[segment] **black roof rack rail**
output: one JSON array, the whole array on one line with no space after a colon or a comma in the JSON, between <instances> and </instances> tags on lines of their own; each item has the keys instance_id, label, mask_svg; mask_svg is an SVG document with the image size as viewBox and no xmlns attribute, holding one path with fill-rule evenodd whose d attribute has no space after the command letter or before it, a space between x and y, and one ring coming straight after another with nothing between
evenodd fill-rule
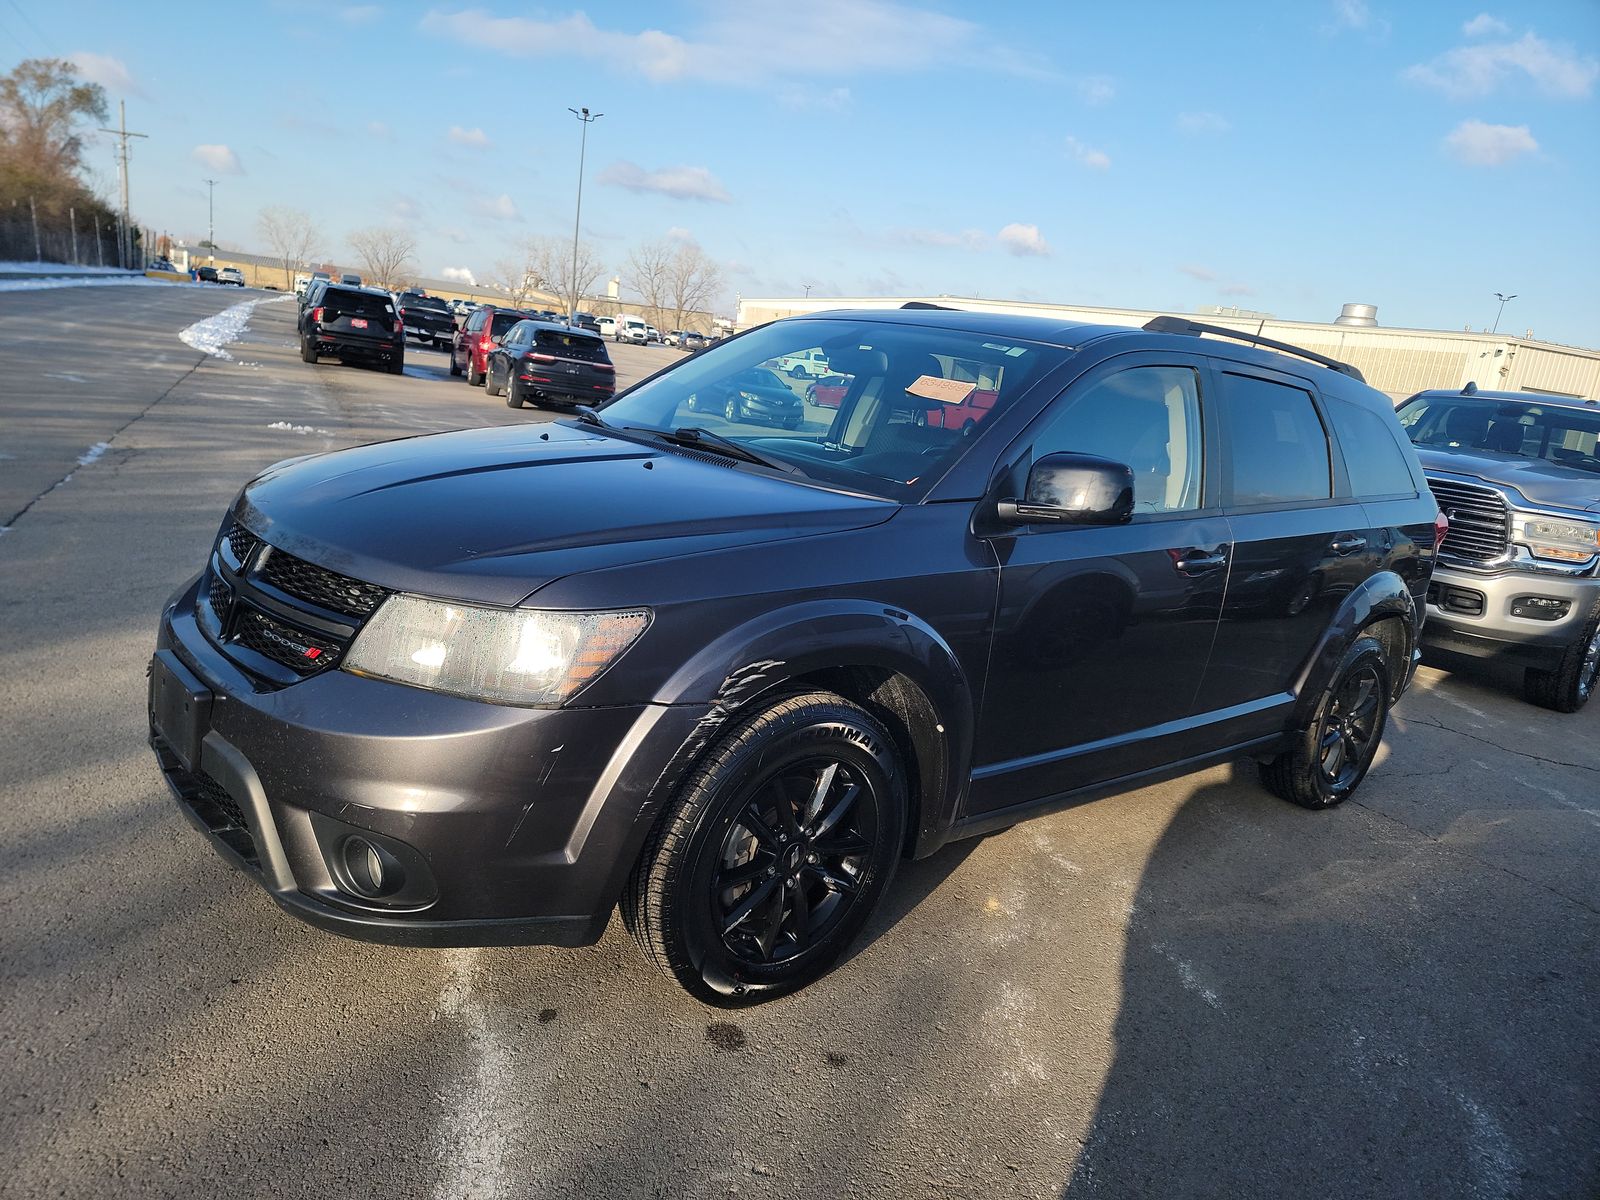
<instances>
[{"instance_id":1,"label":"black roof rack rail","mask_svg":"<svg viewBox=\"0 0 1600 1200\"><path fill-rule=\"evenodd\" d=\"M1364 383L1364 375L1354 366L1294 345L1250 333L1193 321L1186 318L1164 315L1153 318L1142 327L1147 331L1199 336L1207 334L1271 349L1317 363Z\"/></svg>"},{"instance_id":2,"label":"black roof rack rail","mask_svg":"<svg viewBox=\"0 0 1600 1200\"><path fill-rule=\"evenodd\" d=\"M902 310L927 310L950 311L961 311L950 306L920 301L909 301L900 306Z\"/></svg>"}]
</instances>

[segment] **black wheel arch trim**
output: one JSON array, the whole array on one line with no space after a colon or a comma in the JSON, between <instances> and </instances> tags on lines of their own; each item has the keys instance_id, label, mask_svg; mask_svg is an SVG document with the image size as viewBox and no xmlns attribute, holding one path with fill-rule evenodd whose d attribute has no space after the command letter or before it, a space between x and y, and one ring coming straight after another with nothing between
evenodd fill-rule
<instances>
[{"instance_id":1,"label":"black wheel arch trim","mask_svg":"<svg viewBox=\"0 0 1600 1200\"><path fill-rule=\"evenodd\" d=\"M1346 596L1315 650L1307 659L1293 687L1297 699L1291 724L1294 729L1308 726L1324 690L1330 685L1347 650L1365 631L1378 622L1397 618L1405 639L1402 658L1392 664L1390 703L1396 701L1409 683L1420 636L1422 610L1403 579L1394 571L1380 571L1367 578Z\"/></svg>"}]
</instances>

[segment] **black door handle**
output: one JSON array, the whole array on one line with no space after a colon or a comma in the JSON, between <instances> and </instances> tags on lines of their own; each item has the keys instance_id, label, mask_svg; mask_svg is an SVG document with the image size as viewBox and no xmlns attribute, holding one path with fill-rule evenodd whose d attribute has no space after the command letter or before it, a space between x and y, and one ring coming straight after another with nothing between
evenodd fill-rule
<instances>
[{"instance_id":1,"label":"black door handle","mask_svg":"<svg viewBox=\"0 0 1600 1200\"><path fill-rule=\"evenodd\" d=\"M1220 569L1226 565L1226 554L1220 550L1210 552L1194 549L1176 553L1174 560L1174 566L1177 571L1186 575L1201 575Z\"/></svg>"},{"instance_id":2,"label":"black door handle","mask_svg":"<svg viewBox=\"0 0 1600 1200\"><path fill-rule=\"evenodd\" d=\"M1344 556L1358 552L1367 546L1367 540L1361 536L1347 535L1335 539L1330 546L1330 550L1337 555Z\"/></svg>"}]
</instances>

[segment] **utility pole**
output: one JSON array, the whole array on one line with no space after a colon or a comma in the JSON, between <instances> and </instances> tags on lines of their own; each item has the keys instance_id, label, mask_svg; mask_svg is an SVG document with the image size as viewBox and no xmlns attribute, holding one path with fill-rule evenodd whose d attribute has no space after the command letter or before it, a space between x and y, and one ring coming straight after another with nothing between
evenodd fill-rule
<instances>
[{"instance_id":1,"label":"utility pole","mask_svg":"<svg viewBox=\"0 0 1600 1200\"><path fill-rule=\"evenodd\" d=\"M215 264L214 217L214 186L218 181L207 179L203 181L208 185L208 254L211 263Z\"/></svg>"},{"instance_id":2,"label":"utility pole","mask_svg":"<svg viewBox=\"0 0 1600 1200\"><path fill-rule=\"evenodd\" d=\"M580 298L579 294L578 263L579 230L581 221L581 204L587 132L588 125L600 119L604 114L598 113L591 114L589 108L585 107L580 110L568 108L583 124L580 152L580 167L577 194L577 207L575 217L572 264L572 299L567 318L568 325L572 323Z\"/></svg>"},{"instance_id":3,"label":"utility pole","mask_svg":"<svg viewBox=\"0 0 1600 1200\"><path fill-rule=\"evenodd\" d=\"M129 139L148 137L142 133L129 132L126 128L125 101L119 101L119 129L103 129L99 131L112 134L119 139L118 159L120 171L122 223L119 239L120 265L127 267L132 245L123 244L131 241L129 182Z\"/></svg>"}]
</instances>

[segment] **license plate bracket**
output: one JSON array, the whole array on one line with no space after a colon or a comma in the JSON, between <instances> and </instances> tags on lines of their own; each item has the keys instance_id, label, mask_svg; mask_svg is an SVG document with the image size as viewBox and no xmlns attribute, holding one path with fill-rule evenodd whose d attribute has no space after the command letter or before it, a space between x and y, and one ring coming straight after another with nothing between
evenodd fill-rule
<instances>
[{"instance_id":1,"label":"license plate bracket","mask_svg":"<svg viewBox=\"0 0 1600 1200\"><path fill-rule=\"evenodd\" d=\"M214 694L167 649L156 651L151 664L149 706L153 726L186 770L193 772L199 764L201 743L209 727Z\"/></svg>"}]
</instances>

